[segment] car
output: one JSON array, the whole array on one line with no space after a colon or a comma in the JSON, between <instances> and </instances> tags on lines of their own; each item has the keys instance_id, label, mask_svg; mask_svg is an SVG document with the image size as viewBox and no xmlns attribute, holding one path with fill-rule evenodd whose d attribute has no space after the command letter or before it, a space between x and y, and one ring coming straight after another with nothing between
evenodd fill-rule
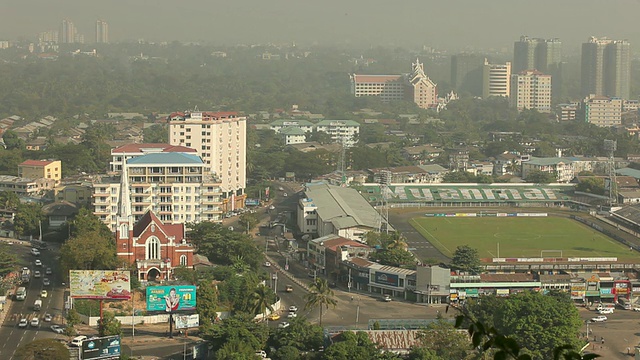
<instances>
[{"instance_id":1,"label":"car","mask_svg":"<svg viewBox=\"0 0 640 360\"><path fill-rule=\"evenodd\" d=\"M88 339L87 336L81 335L82 336L78 336L72 339L70 343L71 346L80 347L82 346L82 342Z\"/></svg>"},{"instance_id":2,"label":"car","mask_svg":"<svg viewBox=\"0 0 640 360\"><path fill-rule=\"evenodd\" d=\"M63 328L58 325L52 325L50 327L53 332L57 334L61 334L64 333L64 328Z\"/></svg>"},{"instance_id":3,"label":"car","mask_svg":"<svg viewBox=\"0 0 640 360\"><path fill-rule=\"evenodd\" d=\"M383 300L383 301L387 302L391 302L392 300L391 296L389 295L384 295Z\"/></svg>"},{"instance_id":4,"label":"car","mask_svg":"<svg viewBox=\"0 0 640 360\"><path fill-rule=\"evenodd\" d=\"M291 305L288 310L290 311L288 312L297 312L298 310L297 306L293 305Z\"/></svg>"},{"instance_id":5,"label":"car","mask_svg":"<svg viewBox=\"0 0 640 360\"><path fill-rule=\"evenodd\" d=\"M640 307L636 306L637 307L633 307L633 311L640 312Z\"/></svg>"},{"instance_id":6,"label":"car","mask_svg":"<svg viewBox=\"0 0 640 360\"><path fill-rule=\"evenodd\" d=\"M40 271L34 271L34 277L36 278L40 278L41 276L41 275Z\"/></svg>"},{"instance_id":7,"label":"car","mask_svg":"<svg viewBox=\"0 0 640 360\"><path fill-rule=\"evenodd\" d=\"M22 320L21 318L18 324L18 327L23 328L27 327L28 325L28 320L26 318L22 318Z\"/></svg>"},{"instance_id":8,"label":"car","mask_svg":"<svg viewBox=\"0 0 640 360\"><path fill-rule=\"evenodd\" d=\"M37 327L40 325L40 321L39 318L35 317L30 321L31 328L32 327Z\"/></svg>"},{"instance_id":9,"label":"car","mask_svg":"<svg viewBox=\"0 0 640 360\"><path fill-rule=\"evenodd\" d=\"M51 275L52 273L52 269L49 267L47 267L45 271L46 276L47 275Z\"/></svg>"},{"instance_id":10,"label":"car","mask_svg":"<svg viewBox=\"0 0 640 360\"><path fill-rule=\"evenodd\" d=\"M256 356L260 356L259 357L264 359L267 358L267 354L266 353L264 350L258 350L260 351L256 351L255 354Z\"/></svg>"},{"instance_id":11,"label":"car","mask_svg":"<svg viewBox=\"0 0 640 360\"><path fill-rule=\"evenodd\" d=\"M290 323L288 322L283 322L278 325L278 328L282 329L286 328L290 326Z\"/></svg>"},{"instance_id":12,"label":"car","mask_svg":"<svg viewBox=\"0 0 640 360\"><path fill-rule=\"evenodd\" d=\"M593 318L591 318L591 322L603 322L607 321L607 317L603 315L601 315Z\"/></svg>"},{"instance_id":13,"label":"car","mask_svg":"<svg viewBox=\"0 0 640 360\"><path fill-rule=\"evenodd\" d=\"M279 314L273 313L267 316L268 320L275 321L279 320L282 317Z\"/></svg>"},{"instance_id":14,"label":"car","mask_svg":"<svg viewBox=\"0 0 640 360\"><path fill-rule=\"evenodd\" d=\"M271 263L267 261L263 264L265 267L271 267Z\"/></svg>"},{"instance_id":15,"label":"car","mask_svg":"<svg viewBox=\"0 0 640 360\"><path fill-rule=\"evenodd\" d=\"M35 248L31 248L31 254L35 256L39 256L40 255L40 251L39 250Z\"/></svg>"},{"instance_id":16,"label":"car","mask_svg":"<svg viewBox=\"0 0 640 360\"><path fill-rule=\"evenodd\" d=\"M283 194L284 197L288 197L288 195L286 192L284 193Z\"/></svg>"},{"instance_id":17,"label":"car","mask_svg":"<svg viewBox=\"0 0 640 360\"><path fill-rule=\"evenodd\" d=\"M35 261L35 265L38 266L42 266L42 263L40 259L36 259Z\"/></svg>"},{"instance_id":18,"label":"car","mask_svg":"<svg viewBox=\"0 0 640 360\"><path fill-rule=\"evenodd\" d=\"M293 286L291 285L287 285L285 289L286 292L293 292Z\"/></svg>"},{"instance_id":19,"label":"car","mask_svg":"<svg viewBox=\"0 0 640 360\"><path fill-rule=\"evenodd\" d=\"M49 286L50 284L50 280L48 278L44 278L43 281L43 285L45 286Z\"/></svg>"},{"instance_id":20,"label":"car","mask_svg":"<svg viewBox=\"0 0 640 360\"><path fill-rule=\"evenodd\" d=\"M276 209L274 205L270 205L269 208L269 210L275 210Z\"/></svg>"},{"instance_id":21,"label":"car","mask_svg":"<svg viewBox=\"0 0 640 360\"><path fill-rule=\"evenodd\" d=\"M282 187L278 187L279 192L280 191L284 191L284 188Z\"/></svg>"},{"instance_id":22,"label":"car","mask_svg":"<svg viewBox=\"0 0 640 360\"><path fill-rule=\"evenodd\" d=\"M48 313L47 312L44 316L43 321L47 322L51 322L52 320L52 315Z\"/></svg>"},{"instance_id":23,"label":"car","mask_svg":"<svg viewBox=\"0 0 640 360\"><path fill-rule=\"evenodd\" d=\"M48 294L47 290L42 290L40 293L40 297L45 298L49 295Z\"/></svg>"},{"instance_id":24,"label":"car","mask_svg":"<svg viewBox=\"0 0 640 360\"><path fill-rule=\"evenodd\" d=\"M614 313L614 309L612 308L604 308L599 310L598 309L598 313L602 315L605 314L612 314Z\"/></svg>"},{"instance_id":25,"label":"car","mask_svg":"<svg viewBox=\"0 0 640 360\"><path fill-rule=\"evenodd\" d=\"M297 317L297 313L293 312L289 312L287 316L287 318L295 318Z\"/></svg>"}]
</instances>

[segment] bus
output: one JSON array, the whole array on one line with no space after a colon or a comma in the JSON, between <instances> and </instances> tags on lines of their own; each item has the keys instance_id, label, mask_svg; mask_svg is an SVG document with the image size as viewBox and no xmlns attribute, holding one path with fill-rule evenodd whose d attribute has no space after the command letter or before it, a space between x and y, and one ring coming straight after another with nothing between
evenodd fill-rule
<instances>
[{"instance_id":1,"label":"bus","mask_svg":"<svg viewBox=\"0 0 640 360\"><path fill-rule=\"evenodd\" d=\"M26 299L27 291L25 287L19 287L17 290L15 295L16 299L16 300L23 301Z\"/></svg>"}]
</instances>

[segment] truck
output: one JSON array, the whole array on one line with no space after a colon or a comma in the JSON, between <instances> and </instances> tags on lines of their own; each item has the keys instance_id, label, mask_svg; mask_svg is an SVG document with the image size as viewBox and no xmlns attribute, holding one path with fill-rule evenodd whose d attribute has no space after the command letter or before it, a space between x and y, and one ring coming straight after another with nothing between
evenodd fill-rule
<instances>
[{"instance_id":1,"label":"truck","mask_svg":"<svg viewBox=\"0 0 640 360\"><path fill-rule=\"evenodd\" d=\"M16 292L15 295L16 300L23 301L26 299L27 292L25 287L19 287Z\"/></svg>"},{"instance_id":2,"label":"truck","mask_svg":"<svg viewBox=\"0 0 640 360\"><path fill-rule=\"evenodd\" d=\"M42 306L42 300L38 299L36 300L35 301L33 307L34 311L40 311Z\"/></svg>"},{"instance_id":3,"label":"truck","mask_svg":"<svg viewBox=\"0 0 640 360\"><path fill-rule=\"evenodd\" d=\"M30 269L26 267L23 267L21 274L21 279L23 283L27 283L30 281L31 273Z\"/></svg>"}]
</instances>

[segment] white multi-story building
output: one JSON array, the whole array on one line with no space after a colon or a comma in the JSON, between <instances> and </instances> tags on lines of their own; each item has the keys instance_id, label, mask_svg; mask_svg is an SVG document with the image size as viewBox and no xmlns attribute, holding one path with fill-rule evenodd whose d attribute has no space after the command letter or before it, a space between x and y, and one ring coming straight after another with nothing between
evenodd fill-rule
<instances>
[{"instance_id":1,"label":"white multi-story building","mask_svg":"<svg viewBox=\"0 0 640 360\"><path fill-rule=\"evenodd\" d=\"M551 110L551 86L552 80L551 75L547 75L535 70L526 70L511 76L510 95L510 102L511 106L516 108L520 111L527 109L535 109L541 112L549 113Z\"/></svg>"},{"instance_id":2,"label":"white multi-story building","mask_svg":"<svg viewBox=\"0 0 640 360\"><path fill-rule=\"evenodd\" d=\"M557 113L557 117L559 121L572 121L576 119L576 116L579 105L578 103L566 103L564 104L558 104L556 109Z\"/></svg>"},{"instance_id":3,"label":"white multi-story building","mask_svg":"<svg viewBox=\"0 0 640 360\"><path fill-rule=\"evenodd\" d=\"M493 96L509 97L510 93L511 63L507 62L504 64L490 64L486 58L485 60L483 70L483 98L487 98Z\"/></svg>"},{"instance_id":4,"label":"white multi-story building","mask_svg":"<svg viewBox=\"0 0 640 360\"><path fill-rule=\"evenodd\" d=\"M583 104L584 114L586 122L602 127L620 126L622 122L622 110L623 100L619 98L613 98L597 95L591 95L583 100Z\"/></svg>"},{"instance_id":5,"label":"white multi-story building","mask_svg":"<svg viewBox=\"0 0 640 360\"><path fill-rule=\"evenodd\" d=\"M554 174L556 177L558 183L568 183L575 177L576 173L574 167L573 161L565 158L556 157L544 158L531 157L529 161L522 161L522 178L526 178L533 171L539 171Z\"/></svg>"},{"instance_id":6,"label":"white multi-story building","mask_svg":"<svg viewBox=\"0 0 640 360\"><path fill-rule=\"evenodd\" d=\"M196 153L198 152L194 149L182 146L174 146L169 144L159 143L142 143L138 144L128 144L111 150L112 159L110 163L110 170L113 172L121 172L124 164L126 160L148 154L157 153L169 153L173 152L182 153Z\"/></svg>"},{"instance_id":7,"label":"white multi-story building","mask_svg":"<svg viewBox=\"0 0 640 360\"><path fill-rule=\"evenodd\" d=\"M277 133L284 129L293 127L301 129L305 133L311 133L313 130L314 124L309 121L305 120L276 120L269 124L270 129Z\"/></svg>"},{"instance_id":8,"label":"white multi-story building","mask_svg":"<svg viewBox=\"0 0 640 360\"><path fill-rule=\"evenodd\" d=\"M347 147L353 147L357 142L360 128L360 124L358 122L351 120L322 120L316 124L316 131L329 134L334 141L343 143Z\"/></svg>"},{"instance_id":9,"label":"white multi-story building","mask_svg":"<svg viewBox=\"0 0 640 360\"><path fill-rule=\"evenodd\" d=\"M93 184L93 201L94 213L114 231L117 223L120 199L123 193L128 194L131 213L135 221L139 220L147 211L152 210L164 224L209 221L220 221L222 212L222 193L219 182L206 171L205 165L200 157L194 154L180 153L154 153L128 159L120 177L105 177Z\"/></svg>"},{"instance_id":10,"label":"white multi-story building","mask_svg":"<svg viewBox=\"0 0 640 360\"><path fill-rule=\"evenodd\" d=\"M306 142L306 133L301 129L297 127L288 127L280 130L279 134L283 137L285 146L286 145L300 144Z\"/></svg>"},{"instance_id":11,"label":"white multi-story building","mask_svg":"<svg viewBox=\"0 0 640 360\"><path fill-rule=\"evenodd\" d=\"M184 146L195 149L203 161L206 172L219 179L224 198L223 202L225 211L244 207L246 180L246 117L240 116L235 112L195 112L173 113L169 116L169 144L179 146Z\"/></svg>"}]
</instances>

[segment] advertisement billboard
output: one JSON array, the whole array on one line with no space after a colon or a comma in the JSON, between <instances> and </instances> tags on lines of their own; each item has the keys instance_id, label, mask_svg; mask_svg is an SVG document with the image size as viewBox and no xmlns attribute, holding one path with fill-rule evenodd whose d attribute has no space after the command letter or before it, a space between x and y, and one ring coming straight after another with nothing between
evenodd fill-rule
<instances>
[{"instance_id":1,"label":"advertisement billboard","mask_svg":"<svg viewBox=\"0 0 640 360\"><path fill-rule=\"evenodd\" d=\"M176 330L177 329L181 329L194 328L199 327L199 316L198 314L195 314L191 315L174 315L174 321Z\"/></svg>"},{"instance_id":2,"label":"advertisement billboard","mask_svg":"<svg viewBox=\"0 0 640 360\"><path fill-rule=\"evenodd\" d=\"M192 285L176 285L174 286L151 286L146 288L146 297L147 311L159 311L168 312L192 310L196 310L196 287Z\"/></svg>"},{"instance_id":3,"label":"advertisement billboard","mask_svg":"<svg viewBox=\"0 0 640 360\"><path fill-rule=\"evenodd\" d=\"M115 335L113 336L109 336L82 341L81 354L81 359L86 360L97 360L120 359L121 352L120 341L120 335Z\"/></svg>"},{"instance_id":4,"label":"advertisement billboard","mask_svg":"<svg viewBox=\"0 0 640 360\"><path fill-rule=\"evenodd\" d=\"M72 298L89 299L130 299L131 295L130 280L130 271L94 270L70 270L70 290Z\"/></svg>"},{"instance_id":5,"label":"advertisement billboard","mask_svg":"<svg viewBox=\"0 0 640 360\"><path fill-rule=\"evenodd\" d=\"M375 272L375 282L379 284L391 286L398 287L399 282L399 278L398 275L379 272Z\"/></svg>"},{"instance_id":6,"label":"advertisement billboard","mask_svg":"<svg viewBox=\"0 0 640 360\"><path fill-rule=\"evenodd\" d=\"M260 201L259 199L255 199L247 198L245 201L245 205L248 206L256 206L260 205Z\"/></svg>"}]
</instances>

